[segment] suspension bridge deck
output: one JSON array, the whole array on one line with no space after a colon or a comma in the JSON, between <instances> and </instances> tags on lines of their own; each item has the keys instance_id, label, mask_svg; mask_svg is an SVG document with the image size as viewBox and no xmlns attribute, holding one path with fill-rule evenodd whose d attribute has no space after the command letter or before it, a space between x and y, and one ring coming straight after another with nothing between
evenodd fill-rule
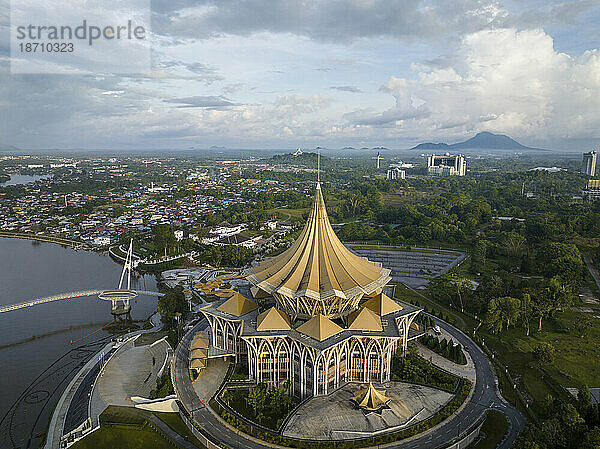
<instances>
[{"instance_id":1,"label":"suspension bridge deck","mask_svg":"<svg viewBox=\"0 0 600 449\"><path fill-rule=\"evenodd\" d=\"M32 299L27 301L13 304L3 305L0 306L0 313L7 312L46 303L57 301L98 295L104 292L106 290L85 290L81 291L63 293L55 295ZM163 293L150 291L138 291L132 290L132 292L142 295L163 296Z\"/></svg>"}]
</instances>

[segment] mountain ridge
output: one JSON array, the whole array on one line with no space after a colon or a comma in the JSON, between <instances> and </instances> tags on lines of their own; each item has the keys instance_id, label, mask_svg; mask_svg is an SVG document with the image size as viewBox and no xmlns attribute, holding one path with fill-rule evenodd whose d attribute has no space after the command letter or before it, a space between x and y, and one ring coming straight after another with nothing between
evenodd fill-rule
<instances>
[{"instance_id":1,"label":"mountain ridge","mask_svg":"<svg viewBox=\"0 0 600 449\"><path fill-rule=\"evenodd\" d=\"M471 150L475 149L490 150L508 150L531 151L547 151L549 150L539 148L529 147L521 144L507 135L497 134L485 131L478 133L474 136L462 142L452 144L427 142L421 143L409 149L412 150L436 150L440 151L457 150Z\"/></svg>"}]
</instances>

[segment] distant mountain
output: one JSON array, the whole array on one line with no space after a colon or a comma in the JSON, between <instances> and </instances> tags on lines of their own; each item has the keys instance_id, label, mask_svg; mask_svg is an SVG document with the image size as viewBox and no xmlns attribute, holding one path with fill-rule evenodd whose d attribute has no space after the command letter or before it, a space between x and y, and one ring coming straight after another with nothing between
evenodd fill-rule
<instances>
[{"instance_id":1,"label":"distant mountain","mask_svg":"<svg viewBox=\"0 0 600 449\"><path fill-rule=\"evenodd\" d=\"M455 150L471 150L475 149L490 150L530 151L548 151L543 149L524 146L508 136L489 132L481 132L473 137L463 142L453 144L439 143L422 143L410 149L413 150L432 150L444 152Z\"/></svg>"},{"instance_id":2,"label":"distant mountain","mask_svg":"<svg viewBox=\"0 0 600 449\"><path fill-rule=\"evenodd\" d=\"M209 147L209 150L214 151L224 151L228 149L224 146L219 146L213 145Z\"/></svg>"}]
</instances>

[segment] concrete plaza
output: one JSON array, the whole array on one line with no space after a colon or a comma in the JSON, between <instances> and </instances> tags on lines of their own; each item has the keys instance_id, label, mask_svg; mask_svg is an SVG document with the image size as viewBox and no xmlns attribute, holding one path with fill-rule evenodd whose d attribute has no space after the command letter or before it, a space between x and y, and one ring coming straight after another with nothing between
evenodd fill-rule
<instances>
[{"instance_id":1,"label":"concrete plaza","mask_svg":"<svg viewBox=\"0 0 600 449\"><path fill-rule=\"evenodd\" d=\"M147 397L156 384L156 380L162 367L167 365L166 360L170 353L170 347L165 340L160 340L151 345L141 346L135 346L133 339L123 344L102 369L93 391L90 404L90 415L93 420L97 420L98 416L110 405L127 406L135 406L130 397L135 396Z\"/></svg>"},{"instance_id":2,"label":"concrete plaza","mask_svg":"<svg viewBox=\"0 0 600 449\"><path fill-rule=\"evenodd\" d=\"M351 400L355 390L361 388L360 384L349 384L341 388L329 396L313 397L301 406L290 419L283 430L283 434L290 437L318 439L322 440L356 438L365 437L371 434L399 429L427 418L432 415L451 399L452 394L432 388L418 385L400 382L388 382L375 387L386 389L386 395L392 398L388 409L384 409L381 413L365 413L357 407Z\"/></svg>"}]
</instances>

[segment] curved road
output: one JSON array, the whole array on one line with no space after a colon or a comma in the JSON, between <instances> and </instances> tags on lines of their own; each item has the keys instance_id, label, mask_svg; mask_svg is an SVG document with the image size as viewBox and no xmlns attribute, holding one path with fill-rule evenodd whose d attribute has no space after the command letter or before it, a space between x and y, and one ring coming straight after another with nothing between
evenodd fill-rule
<instances>
[{"instance_id":1,"label":"curved road","mask_svg":"<svg viewBox=\"0 0 600 449\"><path fill-rule=\"evenodd\" d=\"M502 412L506 417L508 422L508 431L498 449L507 449L512 447L518 435L526 423L525 417L515 408L503 399L498 389L496 376L485 354L473 341L458 329L436 317L437 324L446 330L453 338L469 351L476 369L476 381L472 397L460 412L435 429L412 439L399 441L391 447L402 449L432 448L441 446L449 442L466 430L489 408ZM179 344L175 353L174 364L175 389L179 399L197 422L211 436L213 441L221 442L233 448L267 449L272 448L240 435L221 423L200 400L194 392L188 372L188 363L189 345L195 332L207 328L208 324L204 319L187 333Z\"/></svg>"}]
</instances>

